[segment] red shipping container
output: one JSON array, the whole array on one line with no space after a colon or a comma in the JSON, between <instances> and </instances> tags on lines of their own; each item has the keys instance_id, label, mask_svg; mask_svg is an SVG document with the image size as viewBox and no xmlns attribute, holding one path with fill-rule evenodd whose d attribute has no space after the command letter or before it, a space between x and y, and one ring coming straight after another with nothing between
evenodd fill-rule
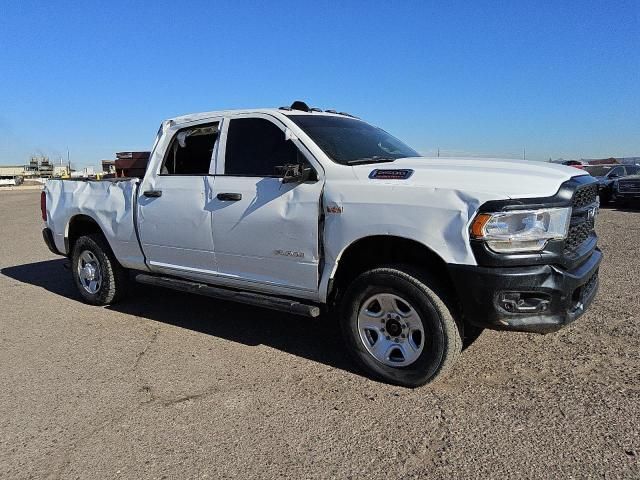
<instances>
[{"instance_id":1,"label":"red shipping container","mask_svg":"<svg viewBox=\"0 0 640 480\"><path fill-rule=\"evenodd\" d=\"M150 152L120 152L115 155L119 158L115 160L116 176L121 178L124 177L142 177L145 173L149 158ZM124 154L130 154L131 156L123 158Z\"/></svg>"}]
</instances>

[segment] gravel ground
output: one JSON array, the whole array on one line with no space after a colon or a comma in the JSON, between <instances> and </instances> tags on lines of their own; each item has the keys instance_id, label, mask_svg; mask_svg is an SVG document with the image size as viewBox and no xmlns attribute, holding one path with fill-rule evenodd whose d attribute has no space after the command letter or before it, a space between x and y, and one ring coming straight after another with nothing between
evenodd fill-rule
<instances>
[{"instance_id":1,"label":"gravel ground","mask_svg":"<svg viewBox=\"0 0 640 480\"><path fill-rule=\"evenodd\" d=\"M598 227L606 257L601 269L601 290L590 311L573 325L556 334L544 336L487 331L465 351L450 376L436 385L410 390L376 383L354 372L344 352L336 327L328 320L311 320L159 289L135 287L136 298L106 309L81 304L61 259L50 254L41 240L38 192L0 192L0 478L504 478L640 478L640 261L640 211L602 210Z\"/></svg>"}]
</instances>

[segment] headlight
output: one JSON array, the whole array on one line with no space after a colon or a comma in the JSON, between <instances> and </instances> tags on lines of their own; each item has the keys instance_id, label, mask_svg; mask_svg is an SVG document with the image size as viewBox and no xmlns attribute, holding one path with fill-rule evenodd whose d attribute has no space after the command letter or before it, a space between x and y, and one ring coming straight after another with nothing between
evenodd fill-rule
<instances>
[{"instance_id":1,"label":"headlight","mask_svg":"<svg viewBox=\"0 0 640 480\"><path fill-rule=\"evenodd\" d=\"M571 216L571 207L565 208L554 208L534 210L518 210L507 212L500 212L491 214L483 213L477 215L471 225L471 234L473 238L485 240L490 249L498 253L537 251L543 250L548 240L566 238Z\"/></svg>"}]
</instances>

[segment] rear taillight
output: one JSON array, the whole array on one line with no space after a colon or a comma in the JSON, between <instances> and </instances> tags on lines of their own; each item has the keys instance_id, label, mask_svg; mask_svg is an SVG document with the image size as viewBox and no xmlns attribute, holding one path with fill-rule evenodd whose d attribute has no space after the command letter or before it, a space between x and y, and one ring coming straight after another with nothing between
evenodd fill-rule
<instances>
[{"instance_id":1,"label":"rear taillight","mask_svg":"<svg viewBox=\"0 0 640 480\"><path fill-rule=\"evenodd\" d=\"M43 190L41 193L41 202L40 200L41 212L42 220L46 222L47 221L46 204L46 194Z\"/></svg>"}]
</instances>

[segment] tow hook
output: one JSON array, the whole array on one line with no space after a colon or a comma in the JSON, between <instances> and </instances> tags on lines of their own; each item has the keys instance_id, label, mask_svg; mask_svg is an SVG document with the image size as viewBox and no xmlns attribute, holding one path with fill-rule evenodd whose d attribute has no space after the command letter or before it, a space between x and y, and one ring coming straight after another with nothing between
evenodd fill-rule
<instances>
[{"instance_id":1,"label":"tow hook","mask_svg":"<svg viewBox=\"0 0 640 480\"><path fill-rule=\"evenodd\" d=\"M516 292L503 292L498 299L499 305L505 310L510 313L538 313L547 311L550 304L550 300L546 294L542 293Z\"/></svg>"}]
</instances>

